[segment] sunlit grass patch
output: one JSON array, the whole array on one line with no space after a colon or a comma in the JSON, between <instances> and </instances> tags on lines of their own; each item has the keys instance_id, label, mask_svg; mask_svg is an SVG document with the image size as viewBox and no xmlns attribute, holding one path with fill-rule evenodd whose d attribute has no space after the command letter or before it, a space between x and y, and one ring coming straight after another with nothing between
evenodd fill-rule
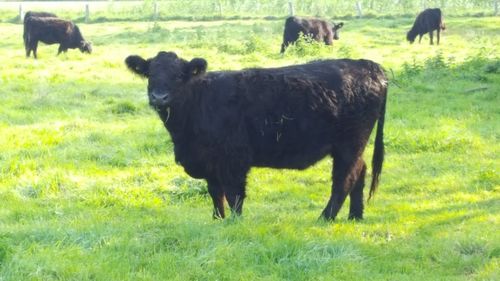
<instances>
[{"instance_id":1,"label":"sunlit grass patch","mask_svg":"<svg viewBox=\"0 0 500 281\"><path fill-rule=\"evenodd\" d=\"M57 45L41 45L39 60L25 59L20 24L0 24L0 56L4 58L0 80L0 280L333 280L497 280L499 273L499 163L499 42L497 17L446 18L447 29L439 46L430 46L426 35L420 45L405 42L405 34L413 21L412 17L394 17L357 19L349 17L332 47L304 40L280 54L284 19L195 22L178 21L140 22L114 22L79 24L85 37L94 43L95 50L90 56L71 49L67 54L56 56ZM317 220L330 197L332 161L329 157L306 170L298 171L255 168L249 174L243 217L216 221L211 220L212 202L204 181L190 178L175 161L172 142L155 112L149 108L146 90L147 81L129 73L124 64L125 57L132 54L151 57L161 50L174 51L184 59L199 57L207 59L209 71L290 65L322 58L366 58L381 63L390 79L385 131L386 155L379 190L365 208L365 220L348 221L349 198L333 224ZM370 181L373 143L371 139L363 156L368 165L367 187Z\"/></svg>"}]
</instances>

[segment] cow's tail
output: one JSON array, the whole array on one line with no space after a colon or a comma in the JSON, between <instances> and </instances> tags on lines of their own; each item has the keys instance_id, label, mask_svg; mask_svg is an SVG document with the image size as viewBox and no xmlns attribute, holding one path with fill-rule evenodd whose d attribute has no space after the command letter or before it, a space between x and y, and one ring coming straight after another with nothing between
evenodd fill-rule
<instances>
[{"instance_id":1,"label":"cow's tail","mask_svg":"<svg viewBox=\"0 0 500 281\"><path fill-rule=\"evenodd\" d=\"M388 87L384 86L383 100L379 118L378 117L376 136L375 135L374 149L372 161L372 180L370 188L368 201L370 200L374 194L377 188L382 170L382 166L384 159L384 145L383 136L385 113L386 108L387 92L387 88Z\"/></svg>"},{"instance_id":2,"label":"cow's tail","mask_svg":"<svg viewBox=\"0 0 500 281\"><path fill-rule=\"evenodd\" d=\"M437 9L439 18L439 27L441 30L445 30L446 28L442 14L442 11L439 9Z\"/></svg>"},{"instance_id":3,"label":"cow's tail","mask_svg":"<svg viewBox=\"0 0 500 281\"><path fill-rule=\"evenodd\" d=\"M29 11L25 16L23 24L23 39L26 52L27 52L30 44L30 32L29 28L31 23L29 22L30 20L29 16L28 18L27 18Z\"/></svg>"}]
</instances>

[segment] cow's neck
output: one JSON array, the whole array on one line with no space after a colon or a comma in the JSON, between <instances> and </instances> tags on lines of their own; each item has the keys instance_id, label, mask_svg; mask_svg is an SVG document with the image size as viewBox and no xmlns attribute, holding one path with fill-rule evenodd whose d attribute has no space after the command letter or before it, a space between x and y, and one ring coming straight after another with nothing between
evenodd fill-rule
<instances>
[{"instance_id":1,"label":"cow's neck","mask_svg":"<svg viewBox=\"0 0 500 281\"><path fill-rule=\"evenodd\" d=\"M165 127L170 134L174 143L178 140L183 139L189 132L189 131L186 125L189 114L188 116L189 111L185 108L184 108L183 104L173 103L172 105L159 111L158 112L161 119Z\"/></svg>"}]
</instances>

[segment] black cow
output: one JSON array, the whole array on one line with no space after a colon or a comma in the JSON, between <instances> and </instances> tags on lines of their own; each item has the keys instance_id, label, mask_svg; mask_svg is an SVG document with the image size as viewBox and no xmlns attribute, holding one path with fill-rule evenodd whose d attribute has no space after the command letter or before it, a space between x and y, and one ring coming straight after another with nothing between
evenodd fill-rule
<instances>
[{"instance_id":1,"label":"black cow","mask_svg":"<svg viewBox=\"0 0 500 281\"><path fill-rule=\"evenodd\" d=\"M293 43L297 41L301 33L305 36L309 36L316 41L323 42L327 45L332 45L334 40L339 40L339 29L343 27L343 22L338 23L340 24L331 23L318 19L309 19L292 16L286 19L284 30L283 41L281 48L281 53L285 53L284 52L288 45Z\"/></svg>"},{"instance_id":2,"label":"black cow","mask_svg":"<svg viewBox=\"0 0 500 281\"><path fill-rule=\"evenodd\" d=\"M380 66L372 61L343 59L339 60L320 60L301 65L264 69L249 69L238 71L206 72L207 62L199 57L187 62L172 52L160 52L154 57L146 60L139 56L128 56L125 62L130 70L148 79L149 104L156 110L172 138L176 162L192 177L205 179L214 205L214 218L225 218L224 197L228 202L233 214L241 215L245 194L246 177L251 167L261 167L305 169L328 155L334 157L332 194L322 214L323 218L333 221L348 194L351 199L349 219L361 219L363 214L363 192L366 167L362 155L376 121L378 125L375 139L370 196L374 193L381 173L384 154L383 133L387 86L387 80Z\"/></svg>"},{"instance_id":3,"label":"black cow","mask_svg":"<svg viewBox=\"0 0 500 281\"><path fill-rule=\"evenodd\" d=\"M91 44L84 39L77 25L70 21L52 17L27 17L25 20L25 42L26 56L29 57L32 50L35 58L37 58L37 47L39 41L48 44L60 44L58 51L58 56L61 52L65 52L69 49L79 48L81 52L91 53L92 49Z\"/></svg>"},{"instance_id":4,"label":"black cow","mask_svg":"<svg viewBox=\"0 0 500 281\"><path fill-rule=\"evenodd\" d=\"M430 39L430 44L433 45L433 31L436 30L437 32L437 43L439 46L440 38L440 31L445 29L445 25L442 16L442 11L438 8L433 9L427 9L420 13L417 17L411 29L407 34L407 39L411 44L415 41L417 34L419 37L419 44L421 41L422 37L425 33L429 33Z\"/></svg>"},{"instance_id":5,"label":"black cow","mask_svg":"<svg viewBox=\"0 0 500 281\"><path fill-rule=\"evenodd\" d=\"M23 39L25 47L26 53L28 52L27 45L27 25L26 23L28 18L33 17L50 17L57 18L57 15L47 12L37 12L29 11L25 14L23 23L24 21L23 28L24 26L23 35Z\"/></svg>"}]
</instances>

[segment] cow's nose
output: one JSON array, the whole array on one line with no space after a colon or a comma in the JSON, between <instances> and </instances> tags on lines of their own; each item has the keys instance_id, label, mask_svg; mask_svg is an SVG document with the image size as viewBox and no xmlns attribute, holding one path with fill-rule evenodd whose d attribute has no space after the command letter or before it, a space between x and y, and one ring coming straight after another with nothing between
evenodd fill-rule
<instances>
[{"instance_id":1,"label":"cow's nose","mask_svg":"<svg viewBox=\"0 0 500 281\"><path fill-rule=\"evenodd\" d=\"M152 92L151 95L151 103L157 105L162 106L167 104L169 100L169 96L168 93L160 94L157 92Z\"/></svg>"}]
</instances>

